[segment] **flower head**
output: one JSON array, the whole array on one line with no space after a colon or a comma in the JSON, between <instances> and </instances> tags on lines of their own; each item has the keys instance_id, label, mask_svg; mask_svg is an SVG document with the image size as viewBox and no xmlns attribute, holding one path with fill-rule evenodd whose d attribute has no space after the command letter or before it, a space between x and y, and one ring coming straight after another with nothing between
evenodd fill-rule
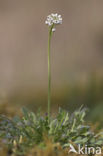
<instances>
[{"instance_id":1,"label":"flower head","mask_svg":"<svg viewBox=\"0 0 103 156\"><path fill-rule=\"evenodd\" d=\"M48 15L46 20L45 23L46 24L50 27L53 26L52 28L52 32L54 32L56 30L55 26L59 24L62 24L62 19L61 15L56 14L58 13L54 14L53 13L49 15Z\"/></svg>"}]
</instances>

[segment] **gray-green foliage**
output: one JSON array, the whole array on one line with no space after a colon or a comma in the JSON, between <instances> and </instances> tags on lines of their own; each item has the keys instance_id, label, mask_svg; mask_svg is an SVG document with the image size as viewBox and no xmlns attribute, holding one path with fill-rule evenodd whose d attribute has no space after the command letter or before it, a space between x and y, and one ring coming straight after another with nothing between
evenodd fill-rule
<instances>
[{"instance_id":1,"label":"gray-green foliage","mask_svg":"<svg viewBox=\"0 0 103 156\"><path fill-rule=\"evenodd\" d=\"M84 123L84 118L86 114L86 109L81 108L70 115L69 113L64 110L60 108L58 113L56 117L54 118L51 117L49 121L48 119L48 115L42 116L41 117L40 113L34 114L35 113L29 111L25 108L23 108L23 118L15 117L11 120L4 116L0 116L0 136L5 143L11 150L16 146L15 152L19 155L25 154L28 151L33 147L35 147L35 145L41 145L45 146L44 136L46 135L48 138L51 137L54 143L59 142L62 146L63 148L68 147L70 143L85 145L86 144L92 146L102 146L103 144L103 133L96 134L92 132L90 126L86 125L85 121Z\"/></svg>"}]
</instances>

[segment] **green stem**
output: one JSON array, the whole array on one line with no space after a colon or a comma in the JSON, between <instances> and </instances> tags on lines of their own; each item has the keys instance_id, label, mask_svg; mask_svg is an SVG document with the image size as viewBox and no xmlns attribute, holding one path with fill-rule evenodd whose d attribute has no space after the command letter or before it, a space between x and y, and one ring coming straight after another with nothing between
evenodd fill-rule
<instances>
[{"instance_id":1,"label":"green stem","mask_svg":"<svg viewBox=\"0 0 103 156\"><path fill-rule=\"evenodd\" d=\"M51 43L52 31L53 26L51 26L49 30L49 34L48 43L48 120L50 120L50 115L51 101L51 66L50 53L50 47Z\"/></svg>"}]
</instances>

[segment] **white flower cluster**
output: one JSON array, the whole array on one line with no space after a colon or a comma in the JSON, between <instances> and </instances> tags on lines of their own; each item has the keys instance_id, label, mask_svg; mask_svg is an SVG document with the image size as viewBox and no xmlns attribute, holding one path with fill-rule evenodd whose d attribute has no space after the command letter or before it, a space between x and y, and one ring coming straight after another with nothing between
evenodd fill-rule
<instances>
[{"instance_id":1,"label":"white flower cluster","mask_svg":"<svg viewBox=\"0 0 103 156\"><path fill-rule=\"evenodd\" d=\"M49 26L55 25L54 26L59 24L62 24L62 19L61 15L56 14L58 13L54 14L53 13L50 15L48 15L46 20L45 23L46 24ZM55 31L57 29L54 27L52 29L52 31Z\"/></svg>"}]
</instances>

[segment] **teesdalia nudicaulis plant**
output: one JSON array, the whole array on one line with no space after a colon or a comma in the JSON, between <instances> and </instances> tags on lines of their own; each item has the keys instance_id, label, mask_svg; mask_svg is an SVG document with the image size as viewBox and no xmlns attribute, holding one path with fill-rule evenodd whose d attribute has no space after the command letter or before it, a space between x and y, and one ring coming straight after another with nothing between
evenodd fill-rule
<instances>
[{"instance_id":1,"label":"teesdalia nudicaulis plant","mask_svg":"<svg viewBox=\"0 0 103 156\"><path fill-rule=\"evenodd\" d=\"M49 15L48 15L46 20L45 23L46 24L47 24L49 28L49 32L48 45L48 119L50 119L50 114L51 100L51 63L50 56L50 52L51 38L54 31L55 33L56 29L56 25L62 24L62 19L61 15L56 14L58 13L54 14L53 13Z\"/></svg>"}]
</instances>

